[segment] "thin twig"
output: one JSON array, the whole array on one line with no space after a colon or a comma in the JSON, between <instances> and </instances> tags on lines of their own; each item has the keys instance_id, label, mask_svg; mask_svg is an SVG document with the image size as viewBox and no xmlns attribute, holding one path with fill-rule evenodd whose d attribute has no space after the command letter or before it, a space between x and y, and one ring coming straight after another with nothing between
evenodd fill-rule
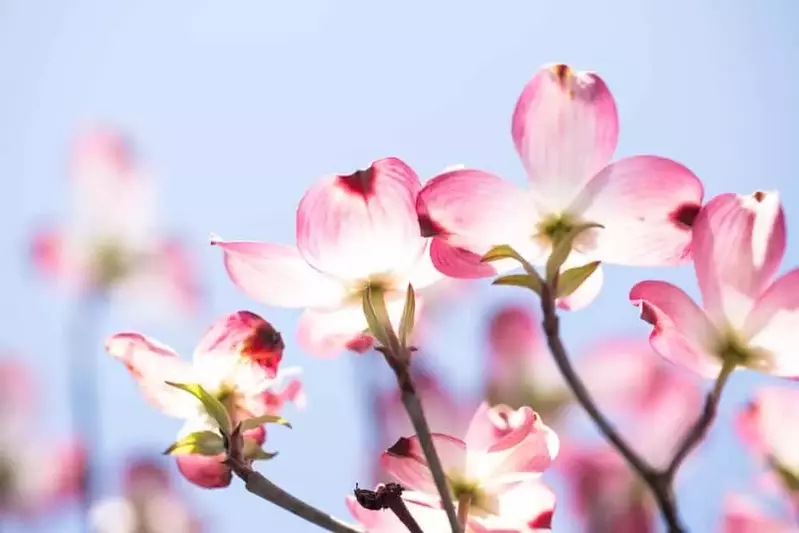
<instances>
[{"instance_id":1,"label":"thin twig","mask_svg":"<svg viewBox=\"0 0 799 533\"><path fill-rule=\"evenodd\" d=\"M669 482L672 482L679 468L685 459L690 453L703 439L716 417L718 406L724 386L735 368L735 364L725 363L722 367L711 392L707 395L701 415L691 427L686 434L664 473Z\"/></svg>"},{"instance_id":2,"label":"thin twig","mask_svg":"<svg viewBox=\"0 0 799 533\"><path fill-rule=\"evenodd\" d=\"M541 290L541 306L543 317L543 327L549 348L561 373L577 401L594 422L602 433L650 489L667 524L669 533L684 533L685 529L680 523L675 502L669 480L650 465L630 447L600 411L584 384L572 366L565 348L560 337L559 322L555 307L555 292L548 283L543 283ZM558 284L556 279L552 285Z\"/></svg>"},{"instance_id":3,"label":"thin twig","mask_svg":"<svg viewBox=\"0 0 799 533\"><path fill-rule=\"evenodd\" d=\"M230 458L226 461L235 474L245 482L246 489L250 492L313 524L333 533L364 533L364 531L340 520L308 504L292 495L270 481L240 461Z\"/></svg>"},{"instance_id":4,"label":"thin twig","mask_svg":"<svg viewBox=\"0 0 799 533\"><path fill-rule=\"evenodd\" d=\"M382 350L387 362L394 372L401 394L401 400L409 416L430 470L453 533L461 533L463 529L459 522L455 506L448 485L444 470L434 445L432 435L421 404L410 374L410 354L392 354L385 350Z\"/></svg>"}]
</instances>

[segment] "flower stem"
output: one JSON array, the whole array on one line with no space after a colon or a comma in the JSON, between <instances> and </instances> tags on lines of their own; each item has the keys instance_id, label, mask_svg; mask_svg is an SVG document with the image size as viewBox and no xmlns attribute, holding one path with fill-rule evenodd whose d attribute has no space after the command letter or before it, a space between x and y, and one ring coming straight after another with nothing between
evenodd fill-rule
<instances>
[{"instance_id":1,"label":"flower stem","mask_svg":"<svg viewBox=\"0 0 799 533\"><path fill-rule=\"evenodd\" d=\"M715 420L722 392L730 376L737 366L733 363L725 362L720 371L713 388L706 398L702 413L686 434L664 473L665 477L672 482L680 466L693 449L700 443Z\"/></svg>"},{"instance_id":2,"label":"flower stem","mask_svg":"<svg viewBox=\"0 0 799 533\"><path fill-rule=\"evenodd\" d=\"M309 522L327 531L335 533L364 533L362 530L344 522L310 505L290 494L261 475L242 462L230 457L227 462L235 474L245 482L245 486L248 491Z\"/></svg>"},{"instance_id":3,"label":"flower stem","mask_svg":"<svg viewBox=\"0 0 799 533\"><path fill-rule=\"evenodd\" d=\"M662 473L657 471L630 447L600 410L573 367L560 337L559 320L556 311L555 297L557 282L557 275L552 282L541 284L541 308L543 316L543 327L549 348L561 373L575 398L606 438L650 489L667 524L669 533L682 533L686 531L679 518L670 480Z\"/></svg>"},{"instance_id":4,"label":"flower stem","mask_svg":"<svg viewBox=\"0 0 799 533\"><path fill-rule=\"evenodd\" d=\"M81 479L82 485L79 497L81 529L87 533L90 529L89 518L92 505L97 493L97 460L102 438L98 410L100 404L98 390L96 342L95 333L100 314L104 307L104 294L97 292L91 292L81 296L71 315L68 327L68 384L73 430L85 448L84 467Z\"/></svg>"},{"instance_id":5,"label":"flower stem","mask_svg":"<svg viewBox=\"0 0 799 533\"><path fill-rule=\"evenodd\" d=\"M432 435L419 398L410 374L410 353L402 354L393 354L384 349L382 351L387 362L394 372L401 395L401 400L408 414L431 472L433 479L449 521L453 533L461 533L463 530L459 522L454 503L448 485L443 467L434 446Z\"/></svg>"},{"instance_id":6,"label":"flower stem","mask_svg":"<svg viewBox=\"0 0 799 533\"><path fill-rule=\"evenodd\" d=\"M464 494L459 497L458 501L457 514L459 523L465 526L467 522L470 510L472 499L471 495L467 494Z\"/></svg>"}]
</instances>

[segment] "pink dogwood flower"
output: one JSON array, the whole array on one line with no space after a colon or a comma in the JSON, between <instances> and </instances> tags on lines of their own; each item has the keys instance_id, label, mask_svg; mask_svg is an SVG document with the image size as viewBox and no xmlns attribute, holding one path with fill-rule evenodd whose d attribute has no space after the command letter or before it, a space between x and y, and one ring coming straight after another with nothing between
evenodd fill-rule
<instances>
[{"instance_id":1,"label":"pink dogwood flower","mask_svg":"<svg viewBox=\"0 0 799 533\"><path fill-rule=\"evenodd\" d=\"M509 524L538 524L540 528L548 527L554 507L554 497L547 488L540 484L540 476L557 455L559 446L557 435L543 423L531 408L523 407L515 411L507 406L490 406L483 402L474 415L463 440L449 435L434 432L433 440L445 471L449 487L455 501L469 500L470 506L469 522L475 531L488 531ZM438 494L417 436L399 440L383 454L381 462L385 470L406 487L432 496ZM524 507L517 504L533 493L538 495Z\"/></svg>"},{"instance_id":2,"label":"pink dogwood flower","mask_svg":"<svg viewBox=\"0 0 799 533\"><path fill-rule=\"evenodd\" d=\"M122 496L106 499L96 504L92 509L90 517L94 533L135 533L143 531L150 533L200 533L203 529L199 521L190 511L171 485L168 473L157 462L146 460L138 460L128 466L124 475Z\"/></svg>"},{"instance_id":3,"label":"pink dogwood flower","mask_svg":"<svg viewBox=\"0 0 799 533\"><path fill-rule=\"evenodd\" d=\"M687 168L669 159L653 156L636 156L609 163L617 144L619 128L616 104L605 82L595 73L575 71L563 64L543 67L524 88L512 116L512 138L528 175L529 190L489 173L469 168L442 173L426 184L418 196L417 209L426 235L432 236L431 253L434 265L448 276L463 278L487 277L519 267L511 261L482 264L479 258L495 245L510 245L532 264L545 264L554 240L584 223L596 223L605 227L587 230L577 238L564 268L579 266L595 260L630 266L674 265L686 261L689 255L690 229L703 197L702 183ZM600 292L603 272L598 268L576 292L558 304L566 310L585 306Z\"/></svg>"},{"instance_id":4,"label":"pink dogwood flower","mask_svg":"<svg viewBox=\"0 0 799 533\"><path fill-rule=\"evenodd\" d=\"M750 499L739 495L728 496L725 502L723 519L720 533L795 533L798 529L787 520L768 516Z\"/></svg>"},{"instance_id":5,"label":"pink dogwood flower","mask_svg":"<svg viewBox=\"0 0 799 533\"><path fill-rule=\"evenodd\" d=\"M183 246L174 238L159 236L152 183L137 165L130 146L119 133L105 129L96 129L79 138L73 150L70 169L72 198L70 216L64 226L44 228L33 237L31 253L35 266L45 275L54 278L80 293L106 293L121 301L143 305L150 311L168 309L184 313L192 313L198 305L199 291L194 270Z\"/></svg>"},{"instance_id":6,"label":"pink dogwood flower","mask_svg":"<svg viewBox=\"0 0 799 533\"><path fill-rule=\"evenodd\" d=\"M641 307L641 318L654 326L649 341L660 355L705 377L716 377L724 365L749 368L762 372L785 377L799 376L799 362L793 353L799 327L799 269L794 269L773 281L785 251L786 236L784 215L776 192L756 192L751 195L722 194L710 201L698 216L694 227L692 245L695 270L704 307L700 308L688 295L676 286L660 281L643 281L634 286L630 294L630 302Z\"/></svg>"},{"instance_id":7,"label":"pink dogwood flower","mask_svg":"<svg viewBox=\"0 0 799 533\"><path fill-rule=\"evenodd\" d=\"M738 416L737 425L742 437L749 446L771 469L773 474L799 511L799 452L796 445L799 434L799 413L795 410L799 402L799 390L785 387L769 387L758 391L756 396Z\"/></svg>"},{"instance_id":8,"label":"pink dogwood flower","mask_svg":"<svg viewBox=\"0 0 799 533\"><path fill-rule=\"evenodd\" d=\"M233 422L266 414L274 414L275 396L282 396L276 390L282 378L293 373L297 369L278 370L284 346L281 336L271 325L258 315L243 310L223 317L210 327L195 349L191 363L181 358L170 347L137 333L118 333L107 339L106 348L109 354L119 359L133 375L146 399L164 414L186 420L177 438L199 431L218 429L199 401L186 392L170 386L166 382L203 385L204 390L217 397L226 407ZM177 456L179 470L192 483L208 488L225 487L231 482L231 470L220 461L225 457L220 456L182 455ZM265 441L266 435L264 426L245 432L245 438L250 438L260 445ZM292 396L296 397L299 392L296 385L290 384Z\"/></svg>"},{"instance_id":9,"label":"pink dogwood flower","mask_svg":"<svg viewBox=\"0 0 799 533\"><path fill-rule=\"evenodd\" d=\"M85 461L85 448L75 439L57 440L50 435L43 438L33 435L28 423L35 416L33 399L37 396L28 369L20 363L4 358L0 363L0 427L4 428L0 434L0 519L11 516L29 520L39 517L46 512L57 510L78 496L82 492Z\"/></svg>"},{"instance_id":10,"label":"pink dogwood flower","mask_svg":"<svg viewBox=\"0 0 799 533\"><path fill-rule=\"evenodd\" d=\"M251 298L272 306L306 309L300 320L298 336L301 347L312 355L331 356L348 347L363 351L371 345L362 308L362 293L370 287L383 289L389 314L398 325L409 282L416 289L424 289L442 277L431 264L427 251L428 240L421 236L415 210L415 199L420 186L418 175L405 163L398 158L385 158L373 162L368 168L349 175L331 175L320 180L305 193L298 207L296 221L297 247L245 241L231 242L212 235L211 243L223 249L226 269L235 285Z\"/></svg>"}]
</instances>

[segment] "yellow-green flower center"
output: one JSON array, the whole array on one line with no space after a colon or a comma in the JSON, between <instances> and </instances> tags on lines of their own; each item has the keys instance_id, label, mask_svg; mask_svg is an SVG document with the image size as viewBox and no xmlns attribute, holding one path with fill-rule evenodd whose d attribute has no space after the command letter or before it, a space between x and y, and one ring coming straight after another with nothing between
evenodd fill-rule
<instances>
[{"instance_id":1,"label":"yellow-green flower center","mask_svg":"<svg viewBox=\"0 0 799 533\"><path fill-rule=\"evenodd\" d=\"M94 257L93 266L95 270L95 277L97 282L102 286L106 287L118 282L128 275L132 267L133 259L132 255L117 243L111 240L107 240L96 244L94 248Z\"/></svg>"}]
</instances>

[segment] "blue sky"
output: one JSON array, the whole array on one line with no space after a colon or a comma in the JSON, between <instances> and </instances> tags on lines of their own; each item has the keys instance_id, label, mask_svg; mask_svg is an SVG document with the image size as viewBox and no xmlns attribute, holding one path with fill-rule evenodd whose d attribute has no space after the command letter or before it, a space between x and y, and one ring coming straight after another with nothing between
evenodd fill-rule
<instances>
[{"instance_id":1,"label":"blue sky","mask_svg":"<svg viewBox=\"0 0 799 533\"><path fill-rule=\"evenodd\" d=\"M294 208L307 186L324 174L361 168L378 157L396 155L407 161L426 177L453 163L466 163L521 182L525 178L510 139L510 116L520 90L541 64L557 61L600 72L614 93L620 110L621 138L617 156L650 153L671 157L690 167L704 182L708 194L779 188L787 215L790 242L783 269L799 264L795 238L799 191L797 44L792 34L799 25L799 5L789 0L572 1L568 2L455 0L386 2L316 0L287 2L181 0L122 2L95 0L3 0L0 4L0 166L3 275L0 279L0 344L29 361L47 393L46 408L36 424L66 432L64 327L70 302L32 274L23 254L34 226L65 214L67 185L63 164L71 137L82 127L101 120L121 126L137 139L144 163L158 175L167 228L187 238L207 291L207 307L196 321L185 324L153 324L115 309L98 327L97 354L102 380L103 458L108 492L116 490L113 474L129 451L161 450L178 426L145 405L125 371L102 354L100 340L112 331L143 329L186 353L212 318L237 309L253 309L274 323L288 338L287 363L304 365L310 405L304 412L290 411L295 430L273 432L272 445L282 456L263 468L277 483L334 513L346 515L342 497L351 490L366 459L356 386L347 357L320 361L299 352L292 340L298 313L266 308L244 298L227 279L218 251L206 246L209 231L230 238L293 242ZM747 490L751 463L728 431L731 414L765 378L737 374L722 402L721 418L699 464L704 474L680 489L680 502L693 531L713 531L723 489ZM568 346L578 352L606 333L645 333L625 295L636 281L649 278L672 280L697 295L691 269L653 270L608 267L603 295L588 309L563 319ZM430 343L431 356L456 388L467 391L478 386L484 315L497 303L524 297L510 290L482 290L448 315L441 332ZM269 531L310 531L310 527L248 495L239 485L223 491L204 491L179 484L196 509L210 518L210 532L234 531L258 524ZM43 530L66 533L77 529L47 524ZM572 531L565 516L555 531Z\"/></svg>"}]
</instances>

